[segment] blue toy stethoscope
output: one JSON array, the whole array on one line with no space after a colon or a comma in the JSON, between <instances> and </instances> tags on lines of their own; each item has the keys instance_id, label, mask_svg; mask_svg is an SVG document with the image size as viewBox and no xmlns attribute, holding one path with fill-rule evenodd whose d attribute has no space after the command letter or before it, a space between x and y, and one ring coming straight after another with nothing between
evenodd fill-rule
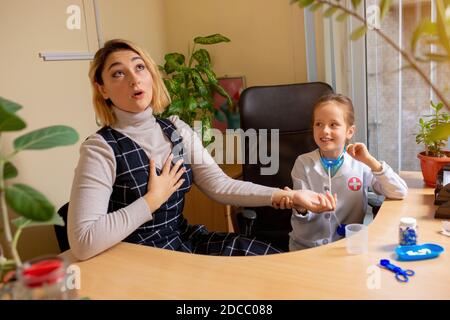
<instances>
[{"instance_id":1,"label":"blue toy stethoscope","mask_svg":"<svg viewBox=\"0 0 450 320\"><path fill-rule=\"evenodd\" d=\"M346 151L346 146L344 146L344 150L343 151L336 159L328 158L324 157L320 151L319 149L320 156L320 160L324 168L327 170L328 174L328 186L325 186L325 191L329 191L331 195L332 193L331 182L331 171L336 168L337 168L341 165L344 160L344 155ZM332 214L335 218L338 224L337 230L336 231L338 235L345 237L345 224L341 224L337 216L333 210ZM330 230L330 238L332 235L332 230Z\"/></svg>"}]
</instances>

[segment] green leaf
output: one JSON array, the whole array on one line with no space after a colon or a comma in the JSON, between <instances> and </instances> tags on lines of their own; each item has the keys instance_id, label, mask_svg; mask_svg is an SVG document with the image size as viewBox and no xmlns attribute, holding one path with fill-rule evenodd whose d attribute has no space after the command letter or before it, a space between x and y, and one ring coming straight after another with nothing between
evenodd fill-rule
<instances>
[{"instance_id":1,"label":"green leaf","mask_svg":"<svg viewBox=\"0 0 450 320\"><path fill-rule=\"evenodd\" d=\"M12 110L15 108L10 105L6 105L6 106L0 103L0 132L5 131L18 131L24 129L26 126L25 122L19 117L14 114L14 112L11 112L7 110ZM16 111L18 110L17 108Z\"/></svg>"},{"instance_id":2,"label":"green leaf","mask_svg":"<svg viewBox=\"0 0 450 320\"><path fill-rule=\"evenodd\" d=\"M221 122L225 122L227 120L225 114L219 110L218 109L214 109L214 116L217 121Z\"/></svg>"},{"instance_id":3,"label":"green leaf","mask_svg":"<svg viewBox=\"0 0 450 320\"><path fill-rule=\"evenodd\" d=\"M164 83L170 94L172 99L176 98L175 97L180 95L181 88L181 84L174 78L172 79L163 79Z\"/></svg>"},{"instance_id":4,"label":"green leaf","mask_svg":"<svg viewBox=\"0 0 450 320\"><path fill-rule=\"evenodd\" d=\"M420 117L419 122L423 127L424 123L424 120L425 119L421 118Z\"/></svg>"},{"instance_id":5,"label":"green leaf","mask_svg":"<svg viewBox=\"0 0 450 320\"><path fill-rule=\"evenodd\" d=\"M42 222L34 221L24 217L20 217L13 220L12 221L13 224L18 228L27 228L36 226L55 225L63 226L65 225L64 221L60 215L56 212L54 212L53 216L47 221Z\"/></svg>"},{"instance_id":6,"label":"green leaf","mask_svg":"<svg viewBox=\"0 0 450 320\"><path fill-rule=\"evenodd\" d=\"M441 124L436 127L430 131L429 136L429 140L433 141L442 140L447 140L450 135L450 123L444 123L446 124Z\"/></svg>"},{"instance_id":7,"label":"green leaf","mask_svg":"<svg viewBox=\"0 0 450 320\"><path fill-rule=\"evenodd\" d=\"M11 179L17 176L18 174L17 168L10 162L6 162L5 166L4 167L4 179L7 180L7 179Z\"/></svg>"},{"instance_id":8,"label":"green leaf","mask_svg":"<svg viewBox=\"0 0 450 320\"><path fill-rule=\"evenodd\" d=\"M380 20L384 20L383 19L388 11L391 5L391 1L393 0L381 0L380 3Z\"/></svg>"},{"instance_id":9,"label":"green leaf","mask_svg":"<svg viewBox=\"0 0 450 320\"><path fill-rule=\"evenodd\" d=\"M336 19L337 21L342 22L349 16L349 14L345 12L341 13Z\"/></svg>"},{"instance_id":10,"label":"green leaf","mask_svg":"<svg viewBox=\"0 0 450 320\"><path fill-rule=\"evenodd\" d=\"M171 105L169 107L170 112L174 114L178 114L182 112L183 108L183 104L184 104L182 100L174 100L176 101L172 101Z\"/></svg>"},{"instance_id":11,"label":"green leaf","mask_svg":"<svg viewBox=\"0 0 450 320\"><path fill-rule=\"evenodd\" d=\"M7 187L5 191L7 203L14 211L21 215L34 221L48 221L53 215L55 211L54 206L49 202L45 196L33 188L23 184L14 184L14 185Z\"/></svg>"},{"instance_id":12,"label":"green leaf","mask_svg":"<svg viewBox=\"0 0 450 320\"><path fill-rule=\"evenodd\" d=\"M443 47L446 51L448 56L450 56L450 29L449 25L450 23L446 18L446 11L447 9L445 4L443 0L436 0L436 6L437 12L436 16L437 28L438 33L440 42Z\"/></svg>"},{"instance_id":13,"label":"green leaf","mask_svg":"<svg viewBox=\"0 0 450 320\"><path fill-rule=\"evenodd\" d=\"M450 59L450 57L446 55L444 55L433 53L426 53L425 55L428 59L429 60L433 61L442 62L446 61Z\"/></svg>"},{"instance_id":14,"label":"green leaf","mask_svg":"<svg viewBox=\"0 0 450 320\"><path fill-rule=\"evenodd\" d=\"M212 85L217 85L218 83L218 81L214 72L209 68L204 67L200 66L197 66L196 69L200 72L205 74L207 78L209 83Z\"/></svg>"},{"instance_id":15,"label":"green leaf","mask_svg":"<svg viewBox=\"0 0 450 320\"><path fill-rule=\"evenodd\" d=\"M317 2L315 3L311 6L308 8L311 12L315 12L316 11L323 6L323 3L321 2Z\"/></svg>"},{"instance_id":16,"label":"green leaf","mask_svg":"<svg viewBox=\"0 0 450 320\"><path fill-rule=\"evenodd\" d=\"M0 97L0 107L1 105L4 109L6 111L10 113L14 113L23 108L22 107L22 106L12 101L6 99L2 97Z\"/></svg>"},{"instance_id":17,"label":"green leaf","mask_svg":"<svg viewBox=\"0 0 450 320\"><path fill-rule=\"evenodd\" d=\"M367 31L367 27L368 26L364 25L355 30L351 33L350 38L353 41L355 41L363 36L364 36Z\"/></svg>"},{"instance_id":18,"label":"green leaf","mask_svg":"<svg viewBox=\"0 0 450 320\"><path fill-rule=\"evenodd\" d=\"M323 17L330 17L336 12L338 8L333 6L330 7L325 11L323 15L325 16Z\"/></svg>"},{"instance_id":19,"label":"green leaf","mask_svg":"<svg viewBox=\"0 0 450 320\"><path fill-rule=\"evenodd\" d=\"M164 84L168 91L171 97L172 98L175 94L174 81L173 83L172 79L164 78L166 79L163 79Z\"/></svg>"},{"instance_id":20,"label":"green leaf","mask_svg":"<svg viewBox=\"0 0 450 320\"><path fill-rule=\"evenodd\" d=\"M25 150L32 150L47 149L60 146L72 145L78 141L78 134L73 128L66 126L60 125L56 125L35 130L26 134L15 139L13 144L16 151Z\"/></svg>"},{"instance_id":21,"label":"green leaf","mask_svg":"<svg viewBox=\"0 0 450 320\"><path fill-rule=\"evenodd\" d=\"M361 0L351 0L351 2L354 8L357 8L361 2Z\"/></svg>"},{"instance_id":22,"label":"green leaf","mask_svg":"<svg viewBox=\"0 0 450 320\"><path fill-rule=\"evenodd\" d=\"M411 39L411 50L413 53L416 51L416 47L418 42L421 37L426 35L429 36L436 36L437 34L437 26L436 24L432 22L427 20L423 20L417 27L414 31L412 36Z\"/></svg>"},{"instance_id":23,"label":"green leaf","mask_svg":"<svg viewBox=\"0 0 450 320\"><path fill-rule=\"evenodd\" d=\"M315 1L313 0L298 0L298 5L302 8L306 7L310 5Z\"/></svg>"},{"instance_id":24,"label":"green leaf","mask_svg":"<svg viewBox=\"0 0 450 320\"><path fill-rule=\"evenodd\" d=\"M227 92L226 92L224 88L219 85L215 85L214 88L217 93L222 96L226 98L227 102L227 103L230 108L233 107L233 102L231 98Z\"/></svg>"},{"instance_id":25,"label":"green leaf","mask_svg":"<svg viewBox=\"0 0 450 320\"><path fill-rule=\"evenodd\" d=\"M223 42L230 42L230 39L220 34L215 34L211 35L203 37L198 37L194 38L194 43L206 45L215 44Z\"/></svg>"},{"instance_id":26,"label":"green leaf","mask_svg":"<svg viewBox=\"0 0 450 320\"><path fill-rule=\"evenodd\" d=\"M211 62L210 56L207 50L203 49L198 49L200 50L196 50L193 54L193 57L201 66L208 67L210 66L210 62Z\"/></svg>"},{"instance_id":27,"label":"green leaf","mask_svg":"<svg viewBox=\"0 0 450 320\"><path fill-rule=\"evenodd\" d=\"M207 145L210 141L211 143L212 137L211 122L209 118L208 117L204 117L201 119L202 123L202 132L203 134L202 139Z\"/></svg>"},{"instance_id":28,"label":"green leaf","mask_svg":"<svg viewBox=\"0 0 450 320\"><path fill-rule=\"evenodd\" d=\"M210 96L210 92L207 87L206 87L202 77L201 76L197 70L193 69L191 69L191 73L192 79L195 85L201 96L206 97Z\"/></svg>"},{"instance_id":29,"label":"green leaf","mask_svg":"<svg viewBox=\"0 0 450 320\"><path fill-rule=\"evenodd\" d=\"M215 110L213 102L215 101L211 100L203 100L205 101L201 101L199 104L200 109L204 112L204 111L208 111L208 115L209 113L212 119L214 111Z\"/></svg>"},{"instance_id":30,"label":"green leaf","mask_svg":"<svg viewBox=\"0 0 450 320\"><path fill-rule=\"evenodd\" d=\"M184 83L186 79L186 74L185 69L183 69L182 72L176 73L178 74L173 75L173 80L180 84ZM187 67L186 70L188 70Z\"/></svg>"},{"instance_id":31,"label":"green leaf","mask_svg":"<svg viewBox=\"0 0 450 320\"><path fill-rule=\"evenodd\" d=\"M178 71L182 65L184 65L185 60L185 56L179 53L169 53L164 56L166 62L164 66L164 67L166 74L170 74L175 71Z\"/></svg>"},{"instance_id":32,"label":"green leaf","mask_svg":"<svg viewBox=\"0 0 450 320\"><path fill-rule=\"evenodd\" d=\"M194 97L190 96L187 101L187 106L190 111L195 111L198 105L196 99Z\"/></svg>"}]
</instances>

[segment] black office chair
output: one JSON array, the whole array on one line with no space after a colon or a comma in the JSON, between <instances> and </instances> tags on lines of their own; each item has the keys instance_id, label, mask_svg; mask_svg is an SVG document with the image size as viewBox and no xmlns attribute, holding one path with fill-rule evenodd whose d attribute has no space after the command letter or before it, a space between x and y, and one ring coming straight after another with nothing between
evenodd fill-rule
<instances>
[{"instance_id":1,"label":"black office chair","mask_svg":"<svg viewBox=\"0 0 450 320\"><path fill-rule=\"evenodd\" d=\"M54 227L59 247L61 252L63 252L69 249L70 249L67 233L67 216L69 203L65 203L58 211L58 213L62 218L65 224L62 226L54 225Z\"/></svg>"},{"instance_id":2,"label":"black office chair","mask_svg":"<svg viewBox=\"0 0 450 320\"><path fill-rule=\"evenodd\" d=\"M279 129L279 171L274 175L261 175L261 168L270 166L259 163L253 164L248 163L249 154L257 151L255 145L249 146L248 138L244 143L245 164L243 166L243 180L259 184L276 187L288 186L292 188L291 170L298 155L309 152L317 148L313 138L312 125L312 112L314 105L321 96L334 91L327 83L315 82L310 83L249 87L243 91L239 102L241 119L241 127L244 131L250 129L266 129L270 130L267 135L268 153L271 149L270 129ZM292 210L277 210L270 207L260 207L256 208L248 208L237 216L239 232L271 243L279 248L287 251L289 238L288 234L291 230L290 218Z\"/></svg>"}]
</instances>

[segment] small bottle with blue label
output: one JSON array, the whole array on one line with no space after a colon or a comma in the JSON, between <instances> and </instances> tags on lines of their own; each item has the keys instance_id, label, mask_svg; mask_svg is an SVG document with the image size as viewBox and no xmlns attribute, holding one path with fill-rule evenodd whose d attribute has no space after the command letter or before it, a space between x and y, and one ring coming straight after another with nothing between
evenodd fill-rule
<instances>
[{"instance_id":1,"label":"small bottle with blue label","mask_svg":"<svg viewBox=\"0 0 450 320\"><path fill-rule=\"evenodd\" d=\"M416 245L417 244L418 232L418 228L417 223L415 218L408 217L404 217L400 219L399 230L399 245L404 246Z\"/></svg>"}]
</instances>

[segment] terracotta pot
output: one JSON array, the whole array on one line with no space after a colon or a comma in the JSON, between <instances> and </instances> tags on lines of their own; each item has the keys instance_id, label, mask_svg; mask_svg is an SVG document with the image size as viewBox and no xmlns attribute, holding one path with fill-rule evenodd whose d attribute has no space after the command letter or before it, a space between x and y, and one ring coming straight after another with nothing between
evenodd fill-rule
<instances>
[{"instance_id":1,"label":"terracotta pot","mask_svg":"<svg viewBox=\"0 0 450 320\"><path fill-rule=\"evenodd\" d=\"M424 151L416 155L420 160L423 177L425 182L427 186L434 187L436 186L436 182L437 174L442 167L450 162L450 152L446 152L447 156L445 157L436 157L426 156Z\"/></svg>"}]
</instances>

